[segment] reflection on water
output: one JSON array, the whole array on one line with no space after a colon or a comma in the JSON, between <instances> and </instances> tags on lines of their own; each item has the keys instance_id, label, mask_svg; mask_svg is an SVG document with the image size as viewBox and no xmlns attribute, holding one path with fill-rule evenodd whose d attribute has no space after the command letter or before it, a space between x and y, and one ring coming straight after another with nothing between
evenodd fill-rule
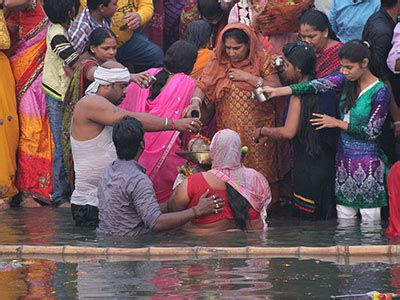
<instances>
[{"instance_id":1,"label":"reflection on water","mask_svg":"<svg viewBox=\"0 0 400 300\"><path fill-rule=\"evenodd\" d=\"M399 291L399 275L400 264L391 264L379 262L353 264L349 262L342 265L331 262L308 259L302 260L291 258L221 259L178 261L158 261L126 262L92 261L74 263L56 262L48 260L22 260L22 267L10 271L0 272L0 293L3 299L13 299L21 297L32 298L48 297L52 298L145 297L156 299L160 297L173 297L173 299L188 299L198 297L210 298L223 297L229 298L234 297L257 299L274 298L282 299L315 297L326 299L333 295L359 294L375 290L389 292Z\"/></svg>"},{"instance_id":2,"label":"reflection on water","mask_svg":"<svg viewBox=\"0 0 400 300\"><path fill-rule=\"evenodd\" d=\"M327 298L333 295L364 293L374 290L385 291L400 291L400 265L395 258L377 258L372 261L353 257L335 257L322 260L286 258L222 259L167 261L117 262L101 260L91 260L66 262L61 259L47 259L17 260L14 269L0 269L0 294L2 299L28 298L125 297L146 297L155 298L168 296L178 299L185 299L197 297L247 297L253 299L269 297L274 298L301 298L310 297ZM0 212L0 244L59 245L130 247L159 246L317 246L384 244L389 243L382 233L387 224L360 224L358 220L336 222L336 220L315 222L290 219L270 219L267 232L246 233L238 232L215 233L205 236L194 236L178 231L146 236L139 239L104 236L90 230L83 230L74 226L68 209L39 208L37 209L16 209ZM0 262L12 262L16 257L3 257Z\"/></svg>"},{"instance_id":3,"label":"reflection on water","mask_svg":"<svg viewBox=\"0 0 400 300\"><path fill-rule=\"evenodd\" d=\"M269 219L269 229L265 232L242 233L238 231L215 233L205 236L195 236L179 231L175 231L145 236L138 239L123 237L112 237L99 234L94 231L75 227L72 221L70 209L34 208L36 209L16 209L0 212L0 244L58 245L95 246L126 247L164 246L212 246L216 247L223 246L227 247L234 246L330 246L339 244L346 245L387 244L388 240L382 233L387 224L360 224L359 220L353 220L341 222L334 220L313 222L293 219Z\"/></svg>"}]
</instances>

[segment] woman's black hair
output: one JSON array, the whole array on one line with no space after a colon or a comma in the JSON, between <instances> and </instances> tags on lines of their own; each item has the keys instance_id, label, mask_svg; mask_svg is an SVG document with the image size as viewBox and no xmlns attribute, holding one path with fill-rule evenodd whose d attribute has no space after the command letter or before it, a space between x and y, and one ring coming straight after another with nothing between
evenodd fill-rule
<instances>
[{"instance_id":1,"label":"woman's black hair","mask_svg":"<svg viewBox=\"0 0 400 300\"><path fill-rule=\"evenodd\" d=\"M155 75L157 81L151 86L149 98L150 100L154 100L160 93L162 89L168 81L169 76L175 73L184 73L188 75L192 72L195 63L197 58L197 49L193 44L183 40L179 40L172 44L171 46L167 51L164 58L164 66L160 72Z\"/></svg>"},{"instance_id":2,"label":"woman's black hair","mask_svg":"<svg viewBox=\"0 0 400 300\"><path fill-rule=\"evenodd\" d=\"M301 17L299 23L302 24L307 24L314 28L318 31L322 32L328 29L328 38L332 39L333 40L338 40L338 39L332 28L328 18L326 14L318 10L310 9L312 10L307 10Z\"/></svg>"},{"instance_id":3,"label":"woman's black hair","mask_svg":"<svg viewBox=\"0 0 400 300\"><path fill-rule=\"evenodd\" d=\"M197 20L189 23L186 30L185 36L185 40L195 45L198 50L207 46L207 44L210 40L211 35L212 33L212 29L211 27L206 21L202 20Z\"/></svg>"},{"instance_id":4,"label":"woman's black hair","mask_svg":"<svg viewBox=\"0 0 400 300\"><path fill-rule=\"evenodd\" d=\"M227 183L225 183L226 188L227 192L227 196L229 203L231 209L234 216L234 220L238 228L242 230L242 231L246 231L247 230L247 226L246 222L249 218L249 213L250 205L248 201L237 191L230 185Z\"/></svg>"},{"instance_id":5,"label":"woman's black hair","mask_svg":"<svg viewBox=\"0 0 400 300\"><path fill-rule=\"evenodd\" d=\"M319 112L319 96L314 94L309 94L301 96L301 102L300 125L297 136L299 141L304 147L306 153L313 158L318 158L321 152L319 134L311 124L310 121L313 112ZM315 52L311 46L304 42L293 42L285 44L282 50L285 57L294 67L298 68L303 75L307 75L310 80L315 79L316 57Z\"/></svg>"},{"instance_id":6,"label":"woman's black hair","mask_svg":"<svg viewBox=\"0 0 400 300\"><path fill-rule=\"evenodd\" d=\"M223 38L223 42L224 42L229 38L230 38L234 39L237 43L241 44L245 44L249 45L249 37L243 30L239 29L232 29L225 32L224 31Z\"/></svg>"},{"instance_id":7,"label":"woman's black hair","mask_svg":"<svg viewBox=\"0 0 400 300\"><path fill-rule=\"evenodd\" d=\"M224 12L221 7L220 3L216 0L197 0L197 7L199 12L201 16L206 18L209 20L216 20L221 18Z\"/></svg>"},{"instance_id":8,"label":"woman's black hair","mask_svg":"<svg viewBox=\"0 0 400 300\"><path fill-rule=\"evenodd\" d=\"M369 63L368 67L370 67L372 55L372 53L368 45L360 40L353 40L344 44L339 51L338 55L340 60L344 59L348 60L353 63L362 63L364 59L368 59ZM348 112L355 104L358 97L358 91L359 87L357 81L353 81L347 80L344 90L346 97L343 103L339 109L344 113Z\"/></svg>"},{"instance_id":9,"label":"woman's black hair","mask_svg":"<svg viewBox=\"0 0 400 300\"><path fill-rule=\"evenodd\" d=\"M61 24L65 23L70 20L73 16L69 14L73 12L76 3L75 0L44 0L44 3L43 8L46 14L50 21L54 24Z\"/></svg>"},{"instance_id":10,"label":"woman's black hair","mask_svg":"<svg viewBox=\"0 0 400 300\"><path fill-rule=\"evenodd\" d=\"M94 29L89 36L89 40L86 49L90 54L94 55L94 54L91 49L91 45L96 47L100 45L108 38L112 38L116 39L116 35L108 28L104 27L99 27L95 29Z\"/></svg>"}]
</instances>

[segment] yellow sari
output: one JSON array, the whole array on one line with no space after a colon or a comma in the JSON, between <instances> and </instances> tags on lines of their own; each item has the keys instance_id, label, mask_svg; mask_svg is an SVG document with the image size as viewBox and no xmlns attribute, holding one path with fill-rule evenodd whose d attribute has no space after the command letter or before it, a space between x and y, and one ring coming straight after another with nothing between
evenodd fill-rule
<instances>
[{"instance_id":1,"label":"yellow sari","mask_svg":"<svg viewBox=\"0 0 400 300\"><path fill-rule=\"evenodd\" d=\"M0 198L6 198L15 196L18 192L18 191L14 184L16 171L16 154L19 136L19 129L15 90L15 83L12 71L8 59L4 53L0 51L0 68L1 72L0 81ZM3 13L0 9L0 49L4 49L9 48L10 42L8 33L3 14Z\"/></svg>"}]
</instances>

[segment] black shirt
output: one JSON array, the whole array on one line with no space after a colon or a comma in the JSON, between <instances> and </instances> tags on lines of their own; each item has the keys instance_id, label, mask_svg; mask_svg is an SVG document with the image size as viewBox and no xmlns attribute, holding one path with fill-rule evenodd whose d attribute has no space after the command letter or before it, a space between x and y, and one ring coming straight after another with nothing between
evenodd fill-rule
<instances>
[{"instance_id":1,"label":"black shirt","mask_svg":"<svg viewBox=\"0 0 400 300\"><path fill-rule=\"evenodd\" d=\"M400 76L393 73L388 67L386 61L392 46L391 40L392 42L393 32L396 24L384 8L381 8L380 10L369 17L363 31L362 38L370 44L372 52L372 59L370 67L373 74L383 80L388 80L391 84L397 102L399 103L400 93Z\"/></svg>"}]
</instances>

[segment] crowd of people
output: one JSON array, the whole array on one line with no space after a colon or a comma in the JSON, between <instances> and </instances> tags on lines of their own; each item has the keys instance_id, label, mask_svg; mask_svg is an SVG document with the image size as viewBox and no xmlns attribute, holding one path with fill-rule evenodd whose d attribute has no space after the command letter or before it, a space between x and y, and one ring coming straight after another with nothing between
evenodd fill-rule
<instances>
[{"instance_id":1,"label":"crowd of people","mask_svg":"<svg viewBox=\"0 0 400 300\"><path fill-rule=\"evenodd\" d=\"M245 0L230 1L208 0L80 0L0 0L0 203L0 210L19 205L28 208L46 206L70 208L76 225L94 228L105 234L137 236L146 233L178 228L195 233L240 229L244 231L266 229L267 211L290 210L295 217L306 219L355 219L359 213L363 222L380 222L382 208L389 206L389 235L400 236L400 195L397 184L400 180L400 39L397 19L400 14L400 0L325 1ZM187 149L187 141L198 138L209 144L210 167L200 166L182 175L179 170L187 161L177 154Z\"/></svg>"}]
</instances>

